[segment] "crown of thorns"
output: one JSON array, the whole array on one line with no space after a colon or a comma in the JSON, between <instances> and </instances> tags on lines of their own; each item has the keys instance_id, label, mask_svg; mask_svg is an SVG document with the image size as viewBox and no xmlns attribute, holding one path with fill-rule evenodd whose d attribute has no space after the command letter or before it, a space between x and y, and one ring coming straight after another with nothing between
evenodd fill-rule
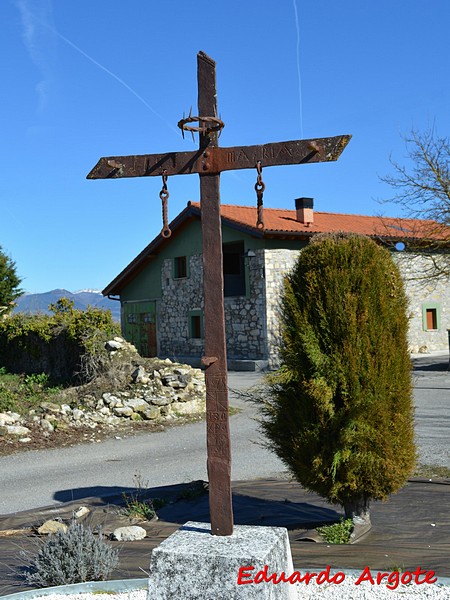
<instances>
[{"instance_id":1,"label":"crown of thorns","mask_svg":"<svg viewBox=\"0 0 450 600\"><path fill-rule=\"evenodd\" d=\"M208 135L214 132L219 132L219 136L224 126L224 122L220 119L216 117L212 117L204 116L200 117L189 114L189 116L182 119L178 122L178 126L182 131L183 139L184 137L184 132L188 131L192 133L200 133L203 135ZM188 123L197 123L200 124L196 126L188 125Z\"/></svg>"}]
</instances>

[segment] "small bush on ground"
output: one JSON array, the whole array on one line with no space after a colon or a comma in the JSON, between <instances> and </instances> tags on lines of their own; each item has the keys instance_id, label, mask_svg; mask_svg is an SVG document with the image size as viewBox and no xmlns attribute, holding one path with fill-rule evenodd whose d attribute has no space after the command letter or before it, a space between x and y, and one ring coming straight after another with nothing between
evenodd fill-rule
<instances>
[{"instance_id":1,"label":"small bush on ground","mask_svg":"<svg viewBox=\"0 0 450 600\"><path fill-rule=\"evenodd\" d=\"M133 477L134 483L135 481L136 490L129 493L123 492L122 497L124 501L125 505L123 512L126 516L133 518L138 518L146 520L150 520L156 516L157 510L163 507L167 504L166 500L159 498L146 498L147 492L149 485L149 481L144 481L140 472L136 471Z\"/></svg>"},{"instance_id":2,"label":"small bush on ground","mask_svg":"<svg viewBox=\"0 0 450 600\"><path fill-rule=\"evenodd\" d=\"M66 532L60 531L51 535L42 542L38 553L33 557L25 556L29 561L31 557L30 568L26 575L27 582L36 587L46 587L64 585L89 581L105 580L118 564L118 550L113 548L102 539L101 532L96 536L90 528L84 528L80 523L72 522Z\"/></svg>"},{"instance_id":3,"label":"small bush on ground","mask_svg":"<svg viewBox=\"0 0 450 600\"><path fill-rule=\"evenodd\" d=\"M325 542L331 544L347 544L350 540L350 536L352 532L353 527L353 523L352 519L345 519L341 518L339 522L317 528L318 533L322 536Z\"/></svg>"},{"instance_id":4,"label":"small bush on ground","mask_svg":"<svg viewBox=\"0 0 450 600\"><path fill-rule=\"evenodd\" d=\"M46 373L27 375L10 374L4 368L0 368L0 412L10 411L22 414L44 401L51 401L57 393L61 391L61 386L54 385Z\"/></svg>"},{"instance_id":5,"label":"small bush on ground","mask_svg":"<svg viewBox=\"0 0 450 600\"><path fill-rule=\"evenodd\" d=\"M145 520L150 520L155 517L158 510L167 504L166 500L158 498L154 498L144 499L135 494L128 494L124 492L122 495L125 505L123 512L126 516L133 518L137 518Z\"/></svg>"}]
</instances>

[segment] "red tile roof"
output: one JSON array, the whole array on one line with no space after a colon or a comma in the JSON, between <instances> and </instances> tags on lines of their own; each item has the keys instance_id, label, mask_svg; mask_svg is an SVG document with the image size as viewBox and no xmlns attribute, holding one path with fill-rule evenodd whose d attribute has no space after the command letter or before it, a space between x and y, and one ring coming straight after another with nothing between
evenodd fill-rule
<instances>
[{"instance_id":1,"label":"red tile roof","mask_svg":"<svg viewBox=\"0 0 450 600\"><path fill-rule=\"evenodd\" d=\"M296 210L264 208L264 231L256 228L257 214L256 207L221 204L222 221L226 225L238 228L250 235L267 238L307 238L317 233L340 232L363 234L388 241L399 241L403 239L429 239L450 241L450 228L429 220L406 219L323 212L314 211L314 223L307 225L296 220ZM159 235L102 291L104 295L119 294L121 289L152 260L161 247L169 243L171 238L164 238ZM187 207L170 223L174 235L178 235L189 221L200 217L200 203L189 202Z\"/></svg>"},{"instance_id":2,"label":"red tile roof","mask_svg":"<svg viewBox=\"0 0 450 600\"><path fill-rule=\"evenodd\" d=\"M441 239L449 239L449 230L444 234L443 227L433 221L401 218L394 218L314 211L314 222L309 226L296 220L296 210L264 208L264 235L298 235L303 233L308 236L316 233L335 232L341 232L354 233L385 238L420 238L432 236ZM253 229L258 232L256 226L257 214L256 207L221 204L221 213L224 220L242 227ZM199 208L199 203L194 203L190 205Z\"/></svg>"}]
</instances>

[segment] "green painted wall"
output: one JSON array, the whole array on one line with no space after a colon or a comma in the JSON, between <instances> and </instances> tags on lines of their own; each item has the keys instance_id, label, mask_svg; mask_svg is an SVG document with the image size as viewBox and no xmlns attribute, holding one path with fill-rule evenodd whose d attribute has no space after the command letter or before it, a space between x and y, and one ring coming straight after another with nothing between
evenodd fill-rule
<instances>
[{"instance_id":1,"label":"green painted wall","mask_svg":"<svg viewBox=\"0 0 450 600\"><path fill-rule=\"evenodd\" d=\"M144 299L160 299L162 295L161 284L161 270L163 259L174 258L178 256L187 256L198 255L202 253L202 246L201 223L197 219L184 227L180 233L172 237L162 251L148 264L146 268L142 271L122 290L121 297L122 302L136 301ZM254 250L266 248L271 249L277 248L284 249L299 249L305 246L308 242L297 240L260 239L246 234L239 230L224 226L222 233L223 243L244 241L245 252L250 249Z\"/></svg>"},{"instance_id":2,"label":"green painted wall","mask_svg":"<svg viewBox=\"0 0 450 600\"><path fill-rule=\"evenodd\" d=\"M121 297L121 302L131 301L135 301L143 299L158 299L162 297L161 282L161 268L164 259L173 258L184 255L189 256L201 253L202 242L200 221L195 221L186 226L179 235L173 236L169 242L147 266L122 290Z\"/></svg>"}]
</instances>

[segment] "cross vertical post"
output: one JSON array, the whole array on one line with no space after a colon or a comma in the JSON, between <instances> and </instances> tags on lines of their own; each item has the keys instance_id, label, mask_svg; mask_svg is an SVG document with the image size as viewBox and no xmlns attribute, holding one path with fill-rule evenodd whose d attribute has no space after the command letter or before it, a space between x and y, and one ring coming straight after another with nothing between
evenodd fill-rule
<instances>
[{"instance_id":1,"label":"cross vertical post","mask_svg":"<svg viewBox=\"0 0 450 600\"><path fill-rule=\"evenodd\" d=\"M226 344L225 328L222 235L220 211L220 174L200 174L200 195L202 236L205 350L203 361L205 368L207 433L207 462L211 527L212 534L225 536L233 534L233 521L231 483L231 456L228 401ZM217 116L216 79L215 62L203 53L199 53L197 58L198 70L198 103L199 117ZM200 133L200 148L203 152L204 165L208 165L209 149L218 145L218 135L216 131L208 134Z\"/></svg>"}]
</instances>

